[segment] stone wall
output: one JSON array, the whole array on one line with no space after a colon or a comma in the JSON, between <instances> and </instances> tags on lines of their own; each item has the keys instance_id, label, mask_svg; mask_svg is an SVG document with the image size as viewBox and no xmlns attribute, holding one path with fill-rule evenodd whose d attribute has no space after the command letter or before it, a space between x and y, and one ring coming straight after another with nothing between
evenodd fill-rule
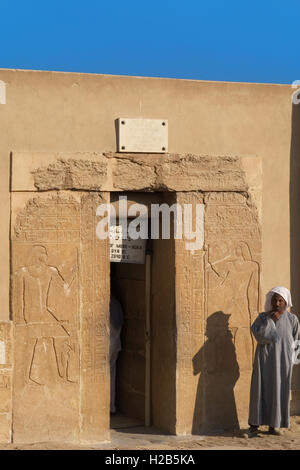
<instances>
[{"instance_id":1,"label":"stone wall","mask_svg":"<svg viewBox=\"0 0 300 470\"><path fill-rule=\"evenodd\" d=\"M108 242L96 238L96 208L100 203L109 201L108 192L125 191L163 192L165 202L192 205L194 225L197 203L204 207L204 244L193 251L186 248L187 239L159 240L153 242L151 359L152 381L152 424L166 431L178 434L227 427L245 423L247 417L251 367L254 344L248 328L259 310L260 298L261 237L260 220L260 161L256 158L198 156L194 155L124 155L110 154L40 155L12 154L11 240L12 244L12 316L14 325L13 424L15 442L31 442L53 440L96 442L108 437L109 419L108 335L109 263Z\"/></svg>"},{"instance_id":2,"label":"stone wall","mask_svg":"<svg viewBox=\"0 0 300 470\"><path fill-rule=\"evenodd\" d=\"M255 345L249 327L259 313L260 305L261 233L257 210L247 193L232 192L176 193L179 204L193 204L196 214L196 204L204 203L204 244L202 249L194 252L186 249L185 245L188 240L175 240L176 300L177 333L178 337L177 360L177 433L187 433L228 428L239 426L247 426L250 384Z\"/></svg>"},{"instance_id":3,"label":"stone wall","mask_svg":"<svg viewBox=\"0 0 300 470\"><path fill-rule=\"evenodd\" d=\"M108 354L108 331L107 327L109 294L109 273L107 241L98 240L95 233L97 205L105 199L97 194L58 192L45 192L38 194L28 193L12 193L12 312L14 327L13 436L14 442L67 441L93 442L108 436L109 375Z\"/></svg>"},{"instance_id":4,"label":"stone wall","mask_svg":"<svg viewBox=\"0 0 300 470\"><path fill-rule=\"evenodd\" d=\"M33 192L50 190L111 191L123 190L160 191L231 192L245 193L257 207L261 233L262 248L260 269L262 294L273 285L291 285L296 314L299 308L298 281L299 199L298 194L299 106L291 106L291 87L287 85L229 83L149 78L27 71L1 70L0 77L6 84L7 97L5 105L1 105L0 121L1 135L0 149L1 201L0 213L2 222L0 256L0 320L10 325L9 288L11 265L10 238L11 192ZM115 120L121 116L168 119L170 155L116 155ZM2 390L6 398L0 416L4 424L4 439L8 439L11 433L9 396L11 392L9 379L5 378ZM205 253L183 253L190 270L194 260L198 270ZM294 377L294 399L293 413L299 411L299 378ZM251 256L250 263L258 262L258 250L246 241ZM11 372L11 363L0 365L8 377ZM232 251L225 237L222 241L222 249ZM229 185L224 185L228 171L233 177ZM172 416L174 393L168 414ZM204 340L205 319L200 332ZM172 381L177 370L171 372L168 380ZM180 310L176 309L176 317L180 320ZM170 358L175 353L170 345ZM216 159L226 155L228 160ZM181 293L180 303L186 301ZM241 383L241 374L235 388ZM170 311L169 324L173 324ZM203 280L199 273L200 286ZM161 410L157 408L158 418Z\"/></svg>"},{"instance_id":5,"label":"stone wall","mask_svg":"<svg viewBox=\"0 0 300 470\"><path fill-rule=\"evenodd\" d=\"M13 370L13 349L12 326L12 322L0 322L0 442L7 443L11 442L12 434L12 394L13 386L12 388Z\"/></svg>"}]
</instances>

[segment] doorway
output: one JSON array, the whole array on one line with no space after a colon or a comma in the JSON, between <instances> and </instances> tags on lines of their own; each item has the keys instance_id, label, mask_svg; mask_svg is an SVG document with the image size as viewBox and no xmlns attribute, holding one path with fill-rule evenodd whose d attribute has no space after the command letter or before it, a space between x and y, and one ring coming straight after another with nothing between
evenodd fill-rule
<instances>
[{"instance_id":1,"label":"doorway","mask_svg":"<svg viewBox=\"0 0 300 470\"><path fill-rule=\"evenodd\" d=\"M124 319L121 332L121 350L118 357L116 365L115 396L115 402L116 412L111 415L111 428L129 427L140 425L145 425L145 416L146 386L145 381L146 375L146 344L145 337L146 315L146 307L145 264L135 264L111 263L111 294L120 302L123 312Z\"/></svg>"},{"instance_id":2,"label":"doorway","mask_svg":"<svg viewBox=\"0 0 300 470\"><path fill-rule=\"evenodd\" d=\"M156 240L148 240L144 264L138 264L115 262L111 262L111 292L121 304L124 316L124 321L121 333L121 340L122 348L119 354L116 366L116 413L111 415L111 429L139 426L148 426L152 425L164 431L171 432L175 429L176 403L175 398L176 362L175 281L174 250L174 239L165 240L160 237ZM160 204L168 202L169 193L152 194L137 193L128 195L128 206L132 203L146 204L149 209L152 203ZM119 194L114 194L111 198L111 202L117 201Z\"/></svg>"}]
</instances>

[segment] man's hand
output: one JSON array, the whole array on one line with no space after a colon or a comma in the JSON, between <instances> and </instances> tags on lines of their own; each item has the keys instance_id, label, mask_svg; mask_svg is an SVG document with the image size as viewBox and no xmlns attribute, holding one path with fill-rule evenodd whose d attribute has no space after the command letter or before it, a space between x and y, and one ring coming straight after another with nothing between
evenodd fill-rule
<instances>
[{"instance_id":1,"label":"man's hand","mask_svg":"<svg viewBox=\"0 0 300 470\"><path fill-rule=\"evenodd\" d=\"M277 311L271 311L270 314L270 318L276 323L280 318L281 314Z\"/></svg>"}]
</instances>

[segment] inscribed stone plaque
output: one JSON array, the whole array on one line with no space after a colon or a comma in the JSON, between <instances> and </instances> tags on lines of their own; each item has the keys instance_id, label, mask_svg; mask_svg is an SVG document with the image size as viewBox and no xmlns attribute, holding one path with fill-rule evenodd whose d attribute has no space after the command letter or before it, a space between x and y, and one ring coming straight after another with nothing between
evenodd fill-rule
<instances>
[{"instance_id":1,"label":"inscribed stone plaque","mask_svg":"<svg viewBox=\"0 0 300 470\"><path fill-rule=\"evenodd\" d=\"M121 152L164 153L168 151L168 120L160 119L138 119L118 118L118 128L119 134L118 151Z\"/></svg>"}]
</instances>

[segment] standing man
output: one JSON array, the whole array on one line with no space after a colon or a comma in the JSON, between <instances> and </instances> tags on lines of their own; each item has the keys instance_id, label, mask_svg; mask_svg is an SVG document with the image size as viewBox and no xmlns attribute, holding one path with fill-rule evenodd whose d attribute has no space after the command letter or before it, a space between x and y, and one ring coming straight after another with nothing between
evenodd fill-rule
<instances>
[{"instance_id":1,"label":"standing man","mask_svg":"<svg viewBox=\"0 0 300 470\"><path fill-rule=\"evenodd\" d=\"M292 306L290 291L284 287L273 287L266 296L265 311L258 316L251 327L252 332L258 343L255 354L251 383L249 417L249 427L248 436L252 437L258 434L259 425L269 425L269 434L282 435L277 428L288 428L290 413L290 396L293 361L293 355L295 348L295 342L299 337L299 322L296 316L287 310Z\"/></svg>"},{"instance_id":2,"label":"standing man","mask_svg":"<svg viewBox=\"0 0 300 470\"><path fill-rule=\"evenodd\" d=\"M116 394L116 363L119 353L121 350L121 341L120 337L123 323L124 319L123 311L120 302L111 294L110 303L110 412L115 414L116 410L115 400Z\"/></svg>"}]
</instances>

